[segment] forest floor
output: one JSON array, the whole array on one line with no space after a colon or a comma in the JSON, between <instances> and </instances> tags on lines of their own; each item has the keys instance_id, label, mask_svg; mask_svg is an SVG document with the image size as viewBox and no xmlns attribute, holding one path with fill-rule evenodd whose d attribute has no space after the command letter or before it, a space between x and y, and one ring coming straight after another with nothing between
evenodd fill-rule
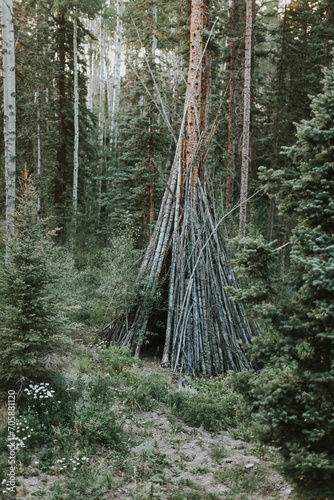
<instances>
[{"instance_id":1,"label":"forest floor","mask_svg":"<svg viewBox=\"0 0 334 500\"><path fill-rule=\"evenodd\" d=\"M210 432L201 427L191 427L171 411L169 406L161 402L151 408L149 404L138 404L139 396L124 398L127 389L120 385L114 388L117 396L113 401L113 410L122 423L122 429L127 438L127 447L123 457L113 454L107 446L98 446L90 457L90 467L79 475L75 472L62 474L57 465L50 465L48 469L41 466L41 448L32 451L32 460L23 468L18 480L17 498L29 499L40 498L56 500L64 499L71 500L90 498L105 500L147 500L151 499L172 500L216 500L220 499L235 500L288 499L293 497L292 489L274 469L275 451L251 441L247 442L241 438L238 430L233 428L217 432ZM141 364L131 368L131 380L166 380L166 391L173 385L173 390L178 391L177 382L170 371L162 368L154 359L146 358ZM84 454L88 456L87 447L79 445L79 436L71 447L78 450L70 455L76 459ZM83 489L85 481L95 482L94 487ZM184 394L197 392L187 387L179 391ZM47 455L48 450L42 447L42 454ZM86 373L87 381L90 374Z\"/></svg>"}]
</instances>

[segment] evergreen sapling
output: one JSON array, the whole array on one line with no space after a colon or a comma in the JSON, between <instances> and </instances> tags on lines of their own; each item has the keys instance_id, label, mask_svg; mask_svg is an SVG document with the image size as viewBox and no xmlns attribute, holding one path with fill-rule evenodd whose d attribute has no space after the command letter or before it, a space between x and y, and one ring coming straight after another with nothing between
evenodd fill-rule
<instances>
[{"instance_id":1,"label":"evergreen sapling","mask_svg":"<svg viewBox=\"0 0 334 500\"><path fill-rule=\"evenodd\" d=\"M61 312L57 288L59 281L59 268L55 263L55 248L51 234L47 232L44 221L39 220L37 210L38 193L29 177L21 186L21 193L18 199L18 206L14 217L15 233L8 239L8 262L0 271L0 276L2 311L0 318L0 383L7 386L19 382L25 383L25 379L34 380L45 380L53 369L59 364L59 354L63 353L66 343L65 334L68 328Z\"/></svg>"}]
</instances>

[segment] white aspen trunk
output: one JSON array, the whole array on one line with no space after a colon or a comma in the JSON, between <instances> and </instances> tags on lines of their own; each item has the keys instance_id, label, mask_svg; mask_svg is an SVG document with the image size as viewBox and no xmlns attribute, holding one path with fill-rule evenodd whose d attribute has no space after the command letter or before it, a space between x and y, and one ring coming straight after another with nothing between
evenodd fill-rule
<instances>
[{"instance_id":1,"label":"white aspen trunk","mask_svg":"<svg viewBox=\"0 0 334 500\"><path fill-rule=\"evenodd\" d=\"M79 102L78 79L78 60L77 37L77 21L76 12L74 13L73 30L74 28L73 35L74 59L74 160L73 183L73 204L75 212L77 211L78 185L79 154Z\"/></svg>"},{"instance_id":2,"label":"white aspen trunk","mask_svg":"<svg viewBox=\"0 0 334 500\"><path fill-rule=\"evenodd\" d=\"M99 114L99 142L101 150L101 158L98 175L97 188L97 193L99 202L98 205L98 223L99 225L101 210L100 203L102 191L102 178L103 160L102 156L104 139L104 125L105 121L104 117L105 103L105 73L104 69L105 65L105 32L103 24L103 20L101 16L100 35L100 91Z\"/></svg>"},{"instance_id":3,"label":"white aspen trunk","mask_svg":"<svg viewBox=\"0 0 334 500\"><path fill-rule=\"evenodd\" d=\"M16 172L15 168L16 148L16 100L15 77L15 54L14 33L13 0L1 0L2 41L3 63L3 78L4 100L4 134L5 156L6 194L6 236L8 237L14 233L14 227L13 216L15 208L15 182ZM6 260L8 255L8 246L6 249Z\"/></svg>"},{"instance_id":4,"label":"white aspen trunk","mask_svg":"<svg viewBox=\"0 0 334 500\"><path fill-rule=\"evenodd\" d=\"M87 107L91 112L93 109L93 90L94 68L94 56L92 40L90 39L89 45L88 62L88 75L87 96ZM88 25L90 31L93 32L93 21L90 21Z\"/></svg>"},{"instance_id":5,"label":"white aspen trunk","mask_svg":"<svg viewBox=\"0 0 334 500\"><path fill-rule=\"evenodd\" d=\"M154 57L156 53L157 47L157 39L156 35L157 25L157 12L158 14L157 6L155 3L153 6L153 17L154 25L153 29L152 46L152 56ZM154 59L153 60L154 62Z\"/></svg>"},{"instance_id":6,"label":"white aspen trunk","mask_svg":"<svg viewBox=\"0 0 334 500\"><path fill-rule=\"evenodd\" d=\"M116 30L115 51L115 76L114 89L113 102L112 123L112 127L114 134L114 144L116 147L117 143L118 128L117 126L116 119L119 109L119 104L121 85L121 75L122 53L123 26L123 0L118 0L117 5L117 26Z\"/></svg>"},{"instance_id":7,"label":"white aspen trunk","mask_svg":"<svg viewBox=\"0 0 334 500\"><path fill-rule=\"evenodd\" d=\"M244 107L243 130L242 161L241 181L240 202L239 234L242 238L246 236L247 197L248 187L248 175L250 160L250 115L251 93L251 66L252 44L252 0L247 0L246 7L246 28L245 51L244 91Z\"/></svg>"},{"instance_id":8,"label":"white aspen trunk","mask_svg":"<svg viewBox=\"0 0 334 500\"><path fill-rule=\"evenodd\" d=\"M103 146L103 136L104 136L103 132L104 118L105 96L105 34L102 17L101 19L100 38L100 86L99 84L100 90L99 115L99 121L100 141L100 145Z\"/></svg>"},{"instance_id":9,"label":"white aspen trunk","mask_svg":"<svg viewBox=\"0 0 334 500\"><path fill-rule=\"evenodd\" d=\"M113 99L113 49L112 42L109 31L107 31L107 49L106 68L106 72L107 94L107 98L108 116L109 132L112 132L112 121Z\"/></svg>"},{"instance_id":10,"label":"white aspen trunk","mask_svg":"<svg viewBox=\"0 0 334 500\"><path fill-rule=\"evenodd\" d=\"M40 94L39 92L35 92L35 99L37 115L37 172L38 192L37 209L38 213L38 217L39 217L41 208L40 189L41 167L41 144L40 123L40 111L39 98Z\"/></svg>"}]
</instances>

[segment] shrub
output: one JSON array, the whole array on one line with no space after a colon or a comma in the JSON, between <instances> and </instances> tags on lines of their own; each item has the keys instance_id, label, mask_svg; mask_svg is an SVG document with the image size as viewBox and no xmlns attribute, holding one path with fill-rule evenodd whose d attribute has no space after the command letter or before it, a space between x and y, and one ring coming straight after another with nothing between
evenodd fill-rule
<instances>
[{"instance_id":1,"label":"shrub","mask_svg":"<svg viewBox=\"0 0 334 500\"><path fill-rule=\"evenodd\" d=\"M68 327L63 315L55 285L59 278L52 265L52 261L55 257L54 246L50 234L46 232L45 224L37 218L37 192L29 179L21 188L21 194L14 220L16 233L8 239L8 262L0 269L0 285L2 289L2 315L0 319L0 382L8 386L26 378L32 380L45 380L59 363L58 355L64 352L66 343L65 338Z\"/></svg>"},{"instance_id":2,"label":"shrub","mask_svg":"<svg viewBox=\"0 0 334 500\"><path fill-rule=\"evenodd\" d=\"M239 399L236 393L226 386L222 380L218 379L212 379L207 382L199 381L195 382L194 386L201 390L197 394L186 390L174 392L169 395L169 405L173 413L183 419L186 424L191 426L198 427L202 426L207 430L217 432L228 427L237 425L237 407Z\"/></svg>"},{"instance_id":3,"label":"shrub","mask_svg":"<svg viewBox=\"0 0 334 500\"><path fill-rule=\"evenodd\" d=\"M111 448L119 451L124 450L125 444L125 440L122 427L119 421L119 418L109 407L95 403L85 407L81 408L80 412L76 414L75 423L76 432L81 436L87 438L89 443L104 444Z\"/></svg>"}]
</instances>

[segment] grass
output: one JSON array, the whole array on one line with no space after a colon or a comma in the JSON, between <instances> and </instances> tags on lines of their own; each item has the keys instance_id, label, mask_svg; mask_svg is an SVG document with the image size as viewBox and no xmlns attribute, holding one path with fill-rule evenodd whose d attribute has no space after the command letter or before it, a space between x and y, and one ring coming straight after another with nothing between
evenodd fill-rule
<instances>
[{"instance_id":1,"label":"grass","mask_svg":"<svg viewBox=\"0 0 334 500\"><path fill-rule=\"evenodd\" d=\"M183 447L196 441L204 429L216 434L232 425L237 425L238 399L225 379L191 380L191 391L179 391L169 371L143 369L141 362L132 358L128 350L113 348L106 350L99 341L95 345L78 345L70 355L66 363L67 369L62 375L54 376L42 390L39 384L29 388L19 406L18 423L18 434L22 443L17 452L20 485L18 491L22 498L28 497L26 478L35 477L39 487L31 497L53 500L90 498L103 500L110 491L123 491L123 498L143 500L155 499L182 500L214 500L222 497L206 491L200 483L199 476L215 473L215 480L229 485L232 496L261 492L265 473L260 469L246 473L239 467L221 468L227 451L223 438L219 436L209 448L199 440L201 449L212 463L207 464L195 463L196 455L190 448L183 452ZM4 479L7 471L5 436L6 426L0 428L0 444L5 453L4 458L0 460L0 482ZM167 456L158 445L157 436L162 436L173 455ZM194 479L184 478L176 483L171 478L190 473ZM9 500L4 488L0 494L0 499ZM156 416L157 422L151 416L153 411ZM166 428L160 428L163 421Z\"/></svg>"}]
</instances>

